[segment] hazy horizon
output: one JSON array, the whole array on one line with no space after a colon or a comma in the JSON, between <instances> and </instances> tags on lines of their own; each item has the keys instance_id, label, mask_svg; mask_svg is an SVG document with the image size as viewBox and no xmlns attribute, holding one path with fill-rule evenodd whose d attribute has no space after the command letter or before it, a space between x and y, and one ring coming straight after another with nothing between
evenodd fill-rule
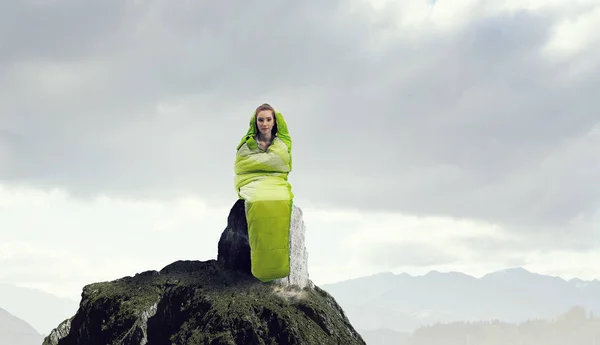
<instances>
[{"instance_id":1,"label":"hazy horizon","mask_svg":"<svg viewBox=\"0 0 600 345\"><path fill-rule=\"evenodd\" d=\"M558 320L567 313L580 315L583 308L586 317L600 313L600 280L586 285L576 281L569 282L518 268L493 272L481 278L470 277L458 272L443 273L439 272L413 276L407 274L395 275L388 272L333 284L320 285L333 295L357 330L373 345L410 344L402 341L421 341L425 337L430 345L433 338L440 336L445 339L455 338L472 326L473 339L480 339L483 333L489 342L495 331L486 324L500 325L510 331L506 337L530 337L532 328L539 334L550 334L553 330L546 328L542 331L539 326ZM50 299L48 294L36 294L27 288L28 296L20 296L19 289L6 292L7 286L0 284L0 307L34 327L40 333L46 335L61 322L75 313L77 305L61 306L59 301ZM600 320L596 319L585 331L591 337L594 333L590 330L595 329L600 332ZM570 322L571 328L562 328L565 333L572 334L579 326ZM0 331L0 343L5 335L12 336L15 331ZM543 324L534 323L529 326L517 326L543 319ZM11 303L10 308L3 308L7 301ZM528 300L526 304L518 301Z\"/></svg>"},{"instance_id":2,"label":"hazy horizon","mask_svg":"<svg viewBox=\"0 0 600 345\"><path fill-rule=\"evenodd\" d=\"M580 280L583 282L600 282L600 278L584 279L577 276L565 275L548 275L526 269L520 266L508 267L486 272L482 272L479 274L470 274L463 272L452 270L441 270L433 269L426 271L415 270L411 272L401 271L387 271L373 272L363 275L353 276L336 280L327 281L318 285L328 286L346 282L359 280L376 276L390 274L395 276L408 275L412 277L423 277L436 272L444 274L457 274L466 275L478 279L490 274L514 270L523 269L530 273L559 278L566 282L570 282L574 280ZM81 290L76 295L66 296L60 294L56 295L45 290L25 285L16 284L4 281L0 281L0 285L7 285L20 288L37 291L57 297L57 298L69 300L75 302L79 302ZM105 280L91 281L81 286L82 290L84 285L117 279L127 276L123 275ZM130 276L149 270L154 270L158 271L164 267L151 268L137 271L129 275Z\"/></svg>"},{"instance_id":3,"label":"hazy horizon","mask_svg":"<svg viewBox=\"0 0 600 345\"><path fill-rule=\"evenodd\" d=\"M432 271L424 275L396 274L385 272L319 286L333 295L357 329L367 332L376 332L387 329L397 332L410 332L402 327L408 327L412 330L431 323L436 320L448 323L459 321L481 321L498 319L507 322L520 322L531 319L542 319L549 320L573 307L580 306L600 314L600 281L592 281L584 285L579 281L563 280L518 268L490 272L483 277L474 277L458 272L440 272ZM0 282L0 307L31 324L39 333L46 334L66 318L73 316L77 309L79 300L68 300L27 288L15 288ZM534 300L549 294L539 302L547 310L537 314L527 310L534 305ZM505 308L513 309L512 316L507 318L499 316ZM410 307L410 303L430 303L435 300L432 305L419 307ZM518 300L529 299L528 305L520 310ZM448 303L455 303L462 300L462 308L448 307ZM482 305L481 296L487 296L487 306ZM479 316L465 316L475 311ZM566 291L563 283L571 288L571 292ZM468 285L480 281L484 285ZM488 290L494 287L500 287L498 291ZM579 298L585 294L584 299Z\"/></svg>"}]
</instances>

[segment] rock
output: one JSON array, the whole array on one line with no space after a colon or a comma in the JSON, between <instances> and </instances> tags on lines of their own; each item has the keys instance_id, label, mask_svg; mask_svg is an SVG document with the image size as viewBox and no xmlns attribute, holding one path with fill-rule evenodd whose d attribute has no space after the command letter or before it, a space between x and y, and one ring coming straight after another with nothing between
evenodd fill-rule
<instances>
[{"instance_id":1,"label":"rock","mask_svg":"<svg viewBox=\"0 0 600 345\"><path fill-rule=\"evenodd\" d=\"M225 268L242 272L251 275L250 258L250 250L248 238L248 227L245 210L245 204L244 200L238 200L231 209L228 218L228 223L226 228L221 235L218 245L218 255L217 259ZM290 232L290 273L288 277L276 280L275 282L284 286L289 286L293 285L300 288L311 287L314 285L309 278L308 267L308 254L305 245L305 234L306 230L301 209L295 205L293 205L291 217Z\"/></svg>"},{"instance_id":2,"label":"rock","mask_svg":"<svg viewBox=\"0 0 600 345\"><path fill-rule=\"evenodd\" d=\"M51 332L44 340L43 345L58 344L59 340L65 337L69 334L71 326L72 320L74 318L69 318L58 325L58 327L51 331Z\"/></svg>"},{"instance_id":3,"label":"rock","mask_svg":"<svg viewBox=\"0 0 600 345\"><path fill-rule=\"evenodd\" d=\"M282 286L276 283L263 283L244 272L228 269L215 260L205 261L177 261L158 271L150 271L109 282L94 283L84 287L79 309L71 319L65 321L44 340L44 345L102 345L111 344L130 345L209 344L214 345L237 344L285 344L296 345L325 344L364 345L364 341L351 324L333 297L317 286L301 289L295 286Z\"/></svg>"},{"instance_id":4,"label":"rock","mask_svg":"<svg viewBox=\"0 0 600 345\"><path fill-rule=\"evenodd\" d=\"M202 261L177 261L158 271L149 271L109 282L91 284L84 287L80 307L76 315L60 324L44 341L44 345L73 345L120 344L124 345L201 344L343 344L348 345L365 344L333 297L309 281L307 265L307 253L304 242L305 228L300 208L293 206L291 225L291 271L288 277L265 283L253 277L250 268L250 251L244 201L239 199L231 209L226 228L219 239L217 260Z\"/></svg>"},{"instance_id":5,"label":"rock","mask_svg":"<svg viewBox=\"0 0 600 345\"><path fill-rule=\"evenodd\" d=\"M229 214L226 228L222 233L218 245L218 249L217 260L227 269L233 270L249 274L251 274L250 257L250 251L247 228L248 229L247 220L245 216L245 209L244 200L238 200L231 209Z\"/></svg>"}]
</instances>

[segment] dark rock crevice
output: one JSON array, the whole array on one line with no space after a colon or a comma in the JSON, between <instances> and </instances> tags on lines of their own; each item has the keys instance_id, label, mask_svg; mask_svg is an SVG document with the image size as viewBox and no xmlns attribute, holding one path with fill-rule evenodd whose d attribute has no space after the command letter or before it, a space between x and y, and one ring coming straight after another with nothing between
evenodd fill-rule
<instances>
[{"instance_id":1,"label":"dark rock crevice","mask_svg":"<svg viewBox=\"0 0 600 345\"><path fill-rule=\"evenodd\" d=\"M238 200L231 209L228 218L227 227L222 233L218 243L218 252L217 261L222 264L224 268L241 272L251 275L250 254L250 249L247 230L248 226L245 214L244 200Z\"/></svg>"}]
</instances>

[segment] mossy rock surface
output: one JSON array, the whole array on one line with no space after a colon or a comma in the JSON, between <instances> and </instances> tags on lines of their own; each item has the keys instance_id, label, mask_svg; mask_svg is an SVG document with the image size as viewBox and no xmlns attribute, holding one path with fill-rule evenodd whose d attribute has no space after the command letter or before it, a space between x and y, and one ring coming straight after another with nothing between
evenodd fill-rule
<instances>
[{"instance_id":1,"label":"mossy rock surface","mask_svg":"<svg viewBox=\"0 0 600 345\"><path fill-rule=\"evenodd\" d=\"M340 344L349 345L365 343L349 322L341 308L328 293L317 287L304 289L284 288L275 284L265 284L246 274L225 269L215 261L178 261L159 271L150 271L109 282L95 283L84 287L79 310L70 321L70 327L61 326L61 332L55 331L46 338L44 345L76 345L143 344L147 345L244 344Z\"/></svg>"}]
</instances>

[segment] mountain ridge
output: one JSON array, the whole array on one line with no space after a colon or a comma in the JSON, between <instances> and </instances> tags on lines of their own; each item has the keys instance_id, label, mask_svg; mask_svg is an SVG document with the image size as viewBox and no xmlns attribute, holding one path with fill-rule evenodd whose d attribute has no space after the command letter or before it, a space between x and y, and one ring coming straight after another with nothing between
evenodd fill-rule
<instances>
[{"instance_id":1,"label":"mountain ridge","mask_svg":"<svg viewBox=\"0 0 600 345\"><path fill-rule=\"evenodd\" d=\"M47 334L60 322L74 313L78 307L78 301L57 296L42 290L20 286L6 282L0 282L0 307L10 311L11 314L21 319L26 320L39 334Z\"/></svg>"},{"instance_id":2,"label":"mountain ridge","mask_svg":"<svg viewBox=\"0 0 600 345\"><path fill-rule=\"evenodd\" d=\"M474 279L481 279L489 275L506 273L517 272L522 272L547 277L557 278L565 281L566 282L593 283L600 283L600 278L596 278L589 280L583 279L578 277L566 278L560 276L544 274L527 269L521 266L515 266L513 267L497 270L486 273L479 277L466 273L458 271L442 271L434 269L422 274L411 274L407 272L401 272L395 273L391 271L383 271L358 277L339 280L324 284L321 285L325 286L329 286L341 283L345 283L362 279L383 276L406 277L410 277L414 278L423 277L430 275L440 274L444 275L451 274L461 275L473 278Z\"/></svg>"},{"instance_id":3,"label":"mountain ridge","mask_svg":"<svg viewBox=\"0 0 600 345\"><path fill-rule=\"evenodd\" d=\"M412 275L405 273L382 272L375 274L323 285L336 299L347 312L349 318L358 329L369 330L385 328L401 332L411 332L422 326L441 322L490 320L495 319L510 322L519 322L540 318L545 319L554 317L574 306L582 306L596 313L600 313L600 282L575 278L567 280L561 277L541 274L529 271L521 266L488 273L478 278L461 272L442 272L433 270L421 275Z\"/></svg>"},{"instance_id":4,"label":"mountain ridge","mask_svg":"<svg viewBox=\"0 0 600 345\"><path fill-rule=\"evenodd\" d=\"M9 311L1 307L0 308L0 344L21 345L34 345L41 344L43 340L43 336L30 324L26 321L14 315Z\"/></svg>"}]
</instances>

